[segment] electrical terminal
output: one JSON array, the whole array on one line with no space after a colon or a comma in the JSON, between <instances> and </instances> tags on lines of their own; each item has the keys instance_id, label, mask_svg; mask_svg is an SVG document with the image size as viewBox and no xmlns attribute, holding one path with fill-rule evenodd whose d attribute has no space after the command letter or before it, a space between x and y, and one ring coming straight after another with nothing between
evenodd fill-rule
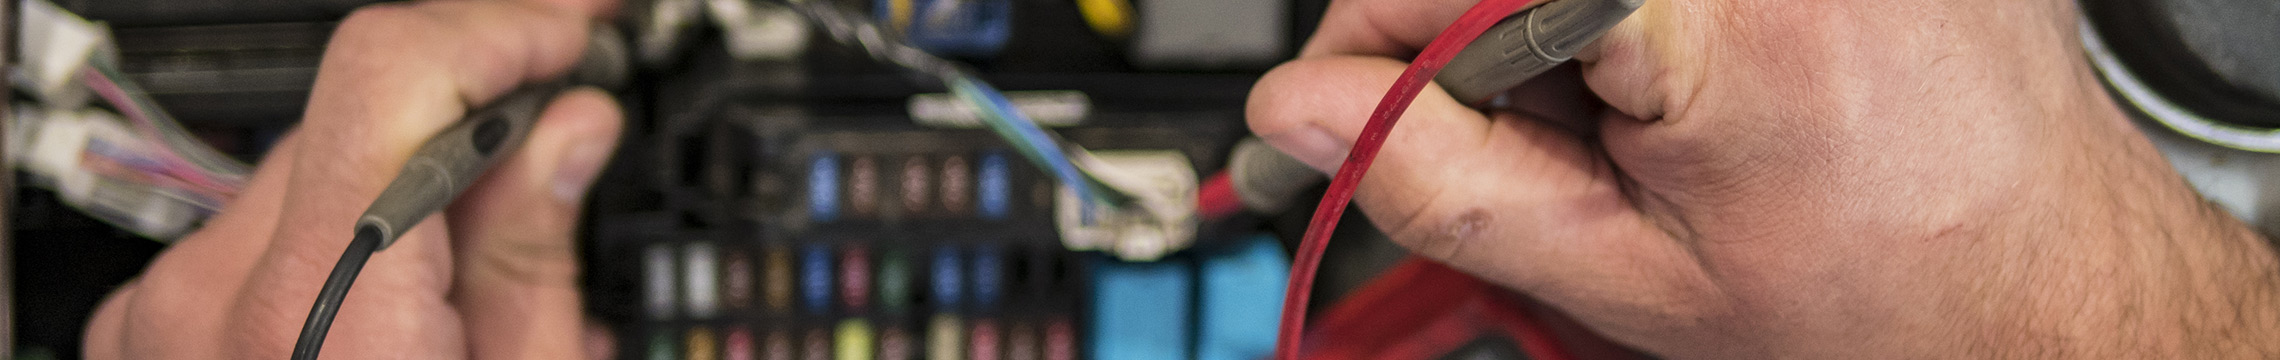
<instances>
[{"instance_id":1,"label":"electrical terminal","mask_svg":"<svg viewBox=\"0 0 2280 360\"><path fill-rule=\"evenodd\" d=\"M1129 261L1151 261L1187 247L1193 243L1198 224L1196 195L1199 190L1199 178L1186 156L1175 150L1116 150L1091 152L1089 156L1073 156L1072 160L1087 171L1098 175L1105 186L1116 189L1132 197L1126 206L1108 206L1098 201L1082 201L1069 186L1059 186L1056 197L1055 220L1064 246L1072 250L1100 250Z\"/></svg>"},{"instance_id":2,"label":"electrical terminal","mask_svg":"<svg viewBox=\"0 0 2280 360\"><path fill-rule=\"evenodd\" d=\"M196 202L151 186L114 178L115 174L99 173L87 159L115 156L131 158L147 151L139 138L111 113L95 109L65 110L18 103L9 124L9 162L12 166L25 170L31 183L55 190L62 201L96 218L144 236L163 241L184 234L204 213ZM104 155L99 153L121 153L129 155Z\"/></svg>"}]
</instances>

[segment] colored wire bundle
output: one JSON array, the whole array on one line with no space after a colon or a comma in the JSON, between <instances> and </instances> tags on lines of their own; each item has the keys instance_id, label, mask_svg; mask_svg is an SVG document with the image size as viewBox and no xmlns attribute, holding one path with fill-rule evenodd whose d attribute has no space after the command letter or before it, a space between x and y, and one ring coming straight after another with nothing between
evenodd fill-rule
<instances>
[{"instance_id":1,"label":"colored wire bundle","mask_svg":"<svg viewBox=\"0 0 2280 360\"><path fill-rule=\"evenodd\" d=\"M1285 296L1276 348L1276 359L1297 359L1312 285L1329 237L1357 189L1358 183L1371 165L1401 114L1437 73L1462 49L1499 21L1531 4L1533 0L1484 0L1472 7L1430 42L1396 81L1376 107L1317 207L1295 256Z\"/></svg>"},{"instance_id":2,"label":"colored wire bundle","mask_svg":"<svg viewBox=\"0 0 2280 360\"><path fill-rule=\"evenodd\" d=\"M980 109L983 121L988 129L1013 145L1018 153L1071 189L1079 199L1112 205L1125 205L1131 197L1101 181L1097 175L1087 171L1070 158L1090 158L1088 152L1041 128L1015 108L1003 93L985 83L957 64L909 45L866 18L847 13L825 1L793 1L794 7L824 28L835 40L862 48L873 58L940 79L956 96ZM1090 214L1090 207L1086 207L1085 213Z\"/></svg>"},{"instance_id":3,"label":"colored wire bundle","mask_svg":"<svg viewBox=\"0 0 2280 360\"><path fill-rule=\"evenodd\" d=\"M145 92L131 83L123 81L123 74L106 62L95 61L81 71L81 78L90 90L106 101L132 122L136 131L149 146L138 147L147 149L148 156L132 163L136 171L175 178L192 185L199 191L218 195L225 199L242 187L250 170L248 166L218 153L196 140L169 115L158 108ZM103 155L116 159L124 159L118 151ZM137 148L120 146L111 149L126 149Z\"/></svg>"}]
</instances>

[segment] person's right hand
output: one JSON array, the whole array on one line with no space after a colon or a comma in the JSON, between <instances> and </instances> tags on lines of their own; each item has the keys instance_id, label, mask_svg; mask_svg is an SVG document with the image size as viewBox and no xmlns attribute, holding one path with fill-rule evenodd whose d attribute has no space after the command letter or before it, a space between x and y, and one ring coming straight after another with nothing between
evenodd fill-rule
<instances>
[{"instance_id":1,"label":"person's right hand","mask_svg":"<svg viewBox=\"0 0 2280 360\"><path fill-rule=\"evenodd\" d=\"M2064 0L1802 1L1744 0L1653 0L1565 68L1513 91L1513 106L1484 113L1461 105L1436 88L1419 97L1392 135L1357 197L1361 209L1398 241L1422 254L1542 299L1614 339L1666 357L1827 358L2081 357L2108 358L2280 357L2280 271L2272 245L2194 194L2109 99L2081 54L2074 5ZM1473 3L1467 0L1347 0L1336 2L1300 58L1269 73L1251 94L1252 130L1320 170L1334 169L1406 59Z\"/></svg>"}]
</instances>

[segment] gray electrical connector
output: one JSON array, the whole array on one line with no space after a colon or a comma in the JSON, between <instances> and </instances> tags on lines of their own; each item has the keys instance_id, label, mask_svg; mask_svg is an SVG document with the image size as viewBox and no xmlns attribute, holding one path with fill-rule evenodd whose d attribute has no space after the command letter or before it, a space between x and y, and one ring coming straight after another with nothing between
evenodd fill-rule
<instances>
[{"instance_id":1,"label":"gray electrical connector","mask_svg":"<svg viewBox=\"0 0 2280 360\"><path fill-rule=\"evenodd\" d=\"M1573 55L1598 38L1641 6L1645 0L1555 0L1514 14L1493 27L1457 54L1434 79L1455 99L1468 104L1481 104L1533 77L1571 59Z\"/></svg>"}]
</instances>

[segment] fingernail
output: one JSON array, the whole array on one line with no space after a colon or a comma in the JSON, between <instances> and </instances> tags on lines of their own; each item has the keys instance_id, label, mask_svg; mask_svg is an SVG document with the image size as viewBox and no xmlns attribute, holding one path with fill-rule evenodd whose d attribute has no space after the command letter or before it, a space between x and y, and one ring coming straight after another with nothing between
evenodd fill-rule
<instances>
[{"instance_id":1,"label":"fingernail","mask_svg":"<svg viewBox=\"0 0 2280 360\"><path fill-rule=\"evenodd\" d=\"M576 145L556 169L551 190L558 201L575 204L581 200L596 178L609 157L612 143L605 142L586 142Z\"/></svg>"},{"instance_id":2,"label":"fingernail","mask_svg":"<svg viewBox=\"0 0 2280 360\"><path fill-rule=\"evenodd\" d=\"M1317 125L1309 125L1303 128L1266 137L1269 143L1319 171L1327 173L1334 171L1350 150L1348 141L1334 135L1328 130Z\"/></svg>"}]
</instances>

